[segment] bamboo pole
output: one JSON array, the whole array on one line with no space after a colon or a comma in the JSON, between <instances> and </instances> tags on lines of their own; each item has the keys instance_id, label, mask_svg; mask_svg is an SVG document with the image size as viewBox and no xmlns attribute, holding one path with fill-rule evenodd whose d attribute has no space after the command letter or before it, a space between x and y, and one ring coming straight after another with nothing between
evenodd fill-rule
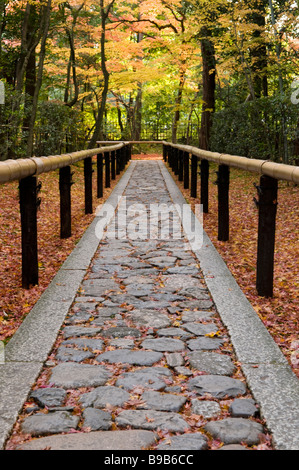
<instances>
[{"instance_id":1,"label":"bamboo pole","mask_svg":"<svg viewBox=\"0 0 299 470\"><path fill-rule=\"evenodd\" d=\"M105 153L117 150L123 148L126 144L122 143L117 145L108 147L80 151L68 154L50 156L26 158L27 159L7 160L0 163L0 183L3 183L13 181L18 181L24 178L60 169L91 157L95 156L100 153Z\"/></svg>"},{"instance_id":2,"label":"bamboo pole","mask_svg":"<svg viewBox=\"0 0 299 470\"><path fill-rule=\"evenodd\" d=\"M68 154L44 157L38 157L0 162L0 183L3 183L16 180L20 180L26 177L40 174L62 168L83 160L101 153L111 152L123 148L124 146L136 142L122 142L112 146L81 151ZM262 160L224 154L202 150L195 147L156 141L141 141L140 143L151 143L167 145L177 150L180 150L196 156L201 159L205 159L216 163L221 164L272 177L279 180L285 180L299 185L299 166L288 165ZM109 144L112 142L99 142L102 144Z\"/></svg>"},{"instance_id":3,"label":"bamboo pole","mask_svg":"<svg viewBox=\"0 0 299 470\"><path fill-rule=\"evenodd\" d=\"M299 184L299 167L297 166L283 164L279 163L271 162L267 160L254 159L238 156L217 153L199 149L195 147L163 142L166 144L176 149L180 149L198 157L198 158L207 160L219 164L217 165L223 164L232 167L272 177L278 180L283 180Z\"/></svg>"}]
</instances>

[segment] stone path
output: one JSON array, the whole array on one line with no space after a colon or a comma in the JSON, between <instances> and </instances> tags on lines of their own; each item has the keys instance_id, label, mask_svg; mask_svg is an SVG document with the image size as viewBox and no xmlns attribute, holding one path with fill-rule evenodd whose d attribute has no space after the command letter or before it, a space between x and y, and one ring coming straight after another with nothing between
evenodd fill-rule
<instances>
[{"instance_id":1,"label":"stone path","mask_svg":"<svg viewBox=\"0 0 299 470\"><path fill-rule=\"evenodd\" d=\"M235 354L228 332L222 322L205 281L201 268L182 228L181 220L177 213L170 213L166 210L173 202L165 184L159 162L136 162L130 179L115 217L111 220L61 329L54 347L31 391L6 449L71 449L135 450L139 449L172 450L186 450L271 448L271 443L266 424L261 419L259 406L250 391ZM152 224L147 223L154 204L165 204L161 214Z\"/></svg>"}]
</instances>

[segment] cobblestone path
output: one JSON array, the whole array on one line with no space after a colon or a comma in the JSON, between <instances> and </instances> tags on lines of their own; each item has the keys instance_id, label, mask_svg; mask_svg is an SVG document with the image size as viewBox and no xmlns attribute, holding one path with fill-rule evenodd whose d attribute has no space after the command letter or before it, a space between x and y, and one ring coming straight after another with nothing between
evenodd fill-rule
<instances>
[{"instance_id":1,"label":"cobblestone path","mask_svg":"<svg viewBox=\"0 0 299 470\"><path fill-rule=\"evenodd\" d=\"M100 243L96 254L41 374L34 386L7 445L7 449L127 449L178 450L239 449L256 448L269 440L257 406L247 387L235 357L233 347L217 312L203 278L199 264L184 234L178 214L167 210L172 202L157 162L137 162L115 217L111 222ZM149 218L155 204L164 205L158 218L150 224Z\"/></svg>"}]
</instances>

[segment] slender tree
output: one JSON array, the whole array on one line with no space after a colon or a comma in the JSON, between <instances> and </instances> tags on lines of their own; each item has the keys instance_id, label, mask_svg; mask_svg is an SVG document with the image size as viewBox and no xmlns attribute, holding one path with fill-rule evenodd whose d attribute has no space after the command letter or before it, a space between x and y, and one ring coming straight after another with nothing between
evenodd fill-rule
<instances>
[{"instance_id":1,"label":"slender tree","mask_svg":"<svg viewBox=\"0 0 299 470\"><path fill-rule=\"evenodd\" d=\"M105 8L104 0L100 0L101 26L101 37L100 41L101 51L101 68L103 76L103 83L101 96L101 100L98 106L98 111L94 130L93 135L89 143L89 148L94 148L97 142L103 134L103 122L104 116L108 93L109 87L109 79L110 75L107 68L106 51L106 26L109 15L113 7L115 0L111 1Z\"/></svg>"},{"instance_id":2,"label":"slender tree","mask_svg":"<svg viewBox=\"0 0 299 470\"><path fill-rule=\"evenodd\" d=\"M42 12L40 29L43 31L41 40L41 44L39 56L39 61L36 80L36 84L33 97L32 104L31 116L29 126L29 130L27 146L27 156L31 157L33 153L35 120L37 112L38 100L39 94L42 84L44 64L46 53L46 43L47 41L50 23L52 0L48 0L46 5L42 7L43 12Z\"/></svg>"},{"instance_id":3,"label":"slender tree","mask_svg":"<svg viewBox=\"0 0 299 470\"><path fill-rule=\"evenodd\" d=\"M216 66L215 51L213 43L210 38L210 33L206 27L202 27L201 49L202 59L202 97L203 101L202 110L199 144L200 148L210 150L210 138L213 114L215 111L215 100L216 78Z\"/></svg>"}]
</instances>

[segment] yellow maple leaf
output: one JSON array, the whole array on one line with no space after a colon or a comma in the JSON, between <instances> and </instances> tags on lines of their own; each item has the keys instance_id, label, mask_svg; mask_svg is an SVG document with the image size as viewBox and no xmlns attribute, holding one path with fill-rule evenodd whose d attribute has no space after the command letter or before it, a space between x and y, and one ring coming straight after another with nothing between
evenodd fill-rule
<instances>
[{"instance_id":1,"label":"yellow maple leaf","mask_svg":"<svg viewBox=\"0 0 299 470\"><path fill-rule=\"evenodd\" d=\"M220 332L218 330L217 332L213 332L205 334L205 337L208 337L213 338L217 336L220 336Z\"/></svg>"}]
</instances>

